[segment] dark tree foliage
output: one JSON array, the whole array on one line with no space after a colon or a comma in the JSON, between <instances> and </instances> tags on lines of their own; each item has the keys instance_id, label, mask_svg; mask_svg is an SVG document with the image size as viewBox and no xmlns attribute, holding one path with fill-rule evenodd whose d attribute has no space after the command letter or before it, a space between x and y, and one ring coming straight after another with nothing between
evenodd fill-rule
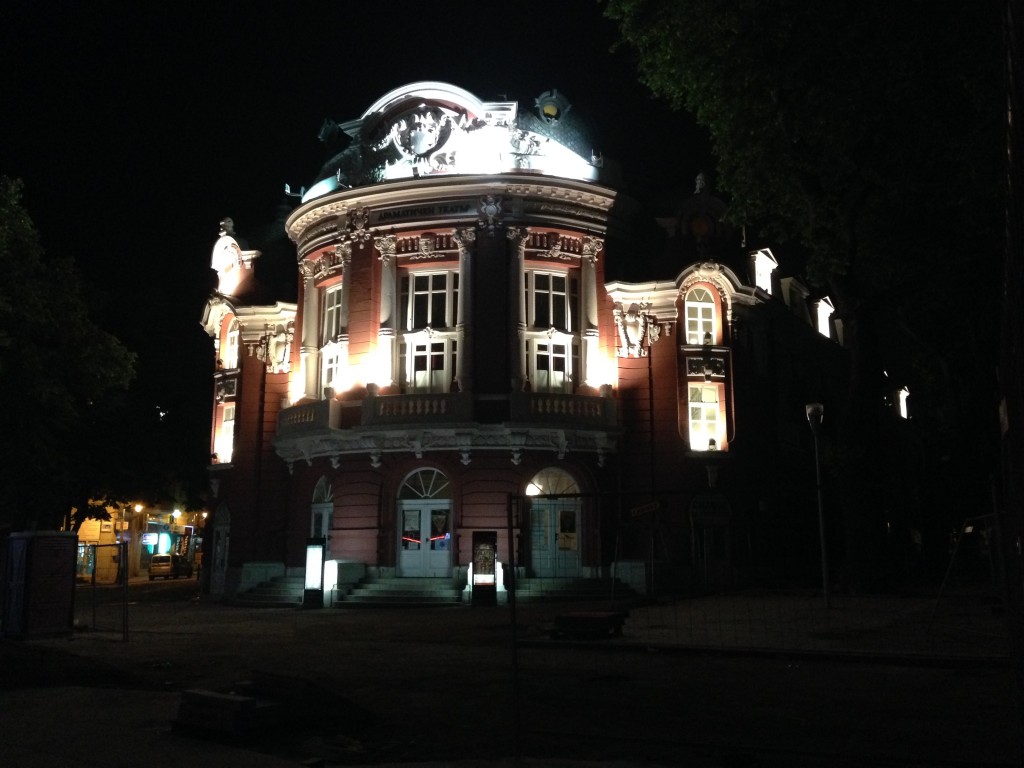
<instances>
[{"instance_id":1,"label":"dark tree foliage","mask_svg":"<svg viewBox=\"0 0 1024 768\"><path fill-rule=\"evenodd\" d=\"M127 387L133 375L135 357L116 338L97 327L90 319L74 263L68 256L44 257L34 225L21 203L21 182L0 176L0 395L3 438L0 442L0 528L52 528L61 524L72 505L89 514L87 500L98 493L101 497L112 491L124 480L117 475L116 450L118 438L111 432L119 420L116 395Z\"/></svg>"},{"instance_id":2,"label":"dark tree foliage","mask_svg":"<svg viewBox=\"0 0 1024 768\"><path fill-rule=\"evenodd\" d=\"M729 198L732 220L747 227L748 242L767 241L781 246L782 258L804 253L806 276L834 301L851 360L851 381L845 402L828 408L832 464L841 488L850 582L863 584L885 525L909 505L941 527L989 511L987 490L995 440L994 416L995 313L1002 224L1001 165L1003 114L999 1L993 0L833 0L817 3L776 0L605 0L605 14L619 24L624 42L634 52L642 81L678 108L689 110L710 133L717 164L717 187ZM909 384L918 433L935 491L906 488L906 468L884 448L894 444L882 413L883 393L895 384Z\"/></svg>"}]
</instances>

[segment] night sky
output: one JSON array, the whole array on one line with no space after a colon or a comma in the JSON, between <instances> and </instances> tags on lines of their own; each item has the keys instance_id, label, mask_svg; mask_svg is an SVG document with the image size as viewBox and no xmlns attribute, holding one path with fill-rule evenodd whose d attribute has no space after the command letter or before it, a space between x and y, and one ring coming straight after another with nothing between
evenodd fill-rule
<instances>
[{"instance_id":1,"label":"night sky","mask_svg":"<svg viewBox=\"0 0 1024 768\"><path fill-rule=\"evenodd\" d=\"M625 51L611 52L617 29L602 17L596 0L552 0L506 3L453 1L433 3L108 3L14 3L0 9L0 173L24 180L25 202L47 252L71 254L79 266L98 322L140 355L137 391L166 410L181 411L198 435L208 428L210 341L199 325L204 302L214 285L208 262L221 217L232 216L240 238L252 240L280 214L284 185L309 186L328 153L316 136L325 117L341 122L355 118L386 91L419 80L442 80L464 88L483 99L516 98L525 109L544 91L557 88L592 125L595 149L620 162L635 190L691 192L695 174L710 164L690 120L649 96Z\"/></svg>"}]
</instances>

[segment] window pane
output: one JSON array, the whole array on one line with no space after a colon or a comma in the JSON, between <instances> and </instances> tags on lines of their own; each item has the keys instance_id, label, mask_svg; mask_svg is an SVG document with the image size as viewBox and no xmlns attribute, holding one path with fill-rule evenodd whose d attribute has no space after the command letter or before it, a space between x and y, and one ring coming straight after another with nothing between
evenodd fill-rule
<instances>
[{"instance_id":1,"label":"window pane","mask_svg":"<svg viewBox=\"0 0 1024 768\"><path fill-rule=\"evenodd\" d=\"M566 297L560 293L553 296L553 308L552 315L554 319L553 325L563 330L568 330L568 319L566 313Z\"/></svg>"},{"instance_id":2,"label":"window pane","mask_svg":"<svg viewBox=\"0 0 1024 768\"><path fill-rule=\"evenodd\" d=\"M429 323L428 312L428 305L427 301L428 297L426 294L417 293L414 297L413 312L413 321L410 329L421 329L426 327Z\"/></svg>"},{"instance_id":3,"label":"window pane","mask_svg":"<svg viewBox=\"0 0 1024 768\"><path fill-rule=\"evenodd\" d=\"M430 324L432 328L441 328L448 327L446 316L446 294L443 292L433 294L431 298L431 311Z\"/></svg>"}]
</instances>

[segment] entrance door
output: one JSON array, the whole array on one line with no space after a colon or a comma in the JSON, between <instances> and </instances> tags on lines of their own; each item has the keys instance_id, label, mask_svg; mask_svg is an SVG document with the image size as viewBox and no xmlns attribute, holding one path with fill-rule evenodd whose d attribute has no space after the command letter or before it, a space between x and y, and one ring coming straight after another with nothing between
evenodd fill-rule
<instances>
[{"instance_id":1,"label":"entrance door","mask_svg":"<svg viewBox=\"0 0 1024 768\"><path fill-rule=\"evenodd\" d=\"M580 542L579 528L580 516L578 504L562 502L533 499L530 511L530 529L531 563L533 575L541 577L553 577L557 576L574 577L578 575L580 562L579 552Z\"/></svg>"},{"instance_id":2,"label":"entrance door","mask_svg":"<svg viewBox=\"0 0 1024 768\"><path fill-rule=\"evenodd\" d=\"M407 577L446 577L450 575L451 565L451 510L449 501L400 501L399 518L401 530L401 538L399 548L399 575Z\"/></svg>"}]
</instances>

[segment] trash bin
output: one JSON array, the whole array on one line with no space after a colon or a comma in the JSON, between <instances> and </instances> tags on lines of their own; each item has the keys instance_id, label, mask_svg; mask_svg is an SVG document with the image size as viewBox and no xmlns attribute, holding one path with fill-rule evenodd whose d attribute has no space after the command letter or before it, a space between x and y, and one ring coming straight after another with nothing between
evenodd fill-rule
<instances>
[{"instance_id":1,"label":"trash bin","mask_svg":"<svg viewBox=\"0 0 1024 768\"><path fill-rule=\"evenodd\" d=\"M53 532L20 532L11 534L4 544L6 550L2 559L4 564L2 626L3 636L18 639L68 635L73 634L75 581L78 539L77 533Z\"/></svg>"}]
</instances>

